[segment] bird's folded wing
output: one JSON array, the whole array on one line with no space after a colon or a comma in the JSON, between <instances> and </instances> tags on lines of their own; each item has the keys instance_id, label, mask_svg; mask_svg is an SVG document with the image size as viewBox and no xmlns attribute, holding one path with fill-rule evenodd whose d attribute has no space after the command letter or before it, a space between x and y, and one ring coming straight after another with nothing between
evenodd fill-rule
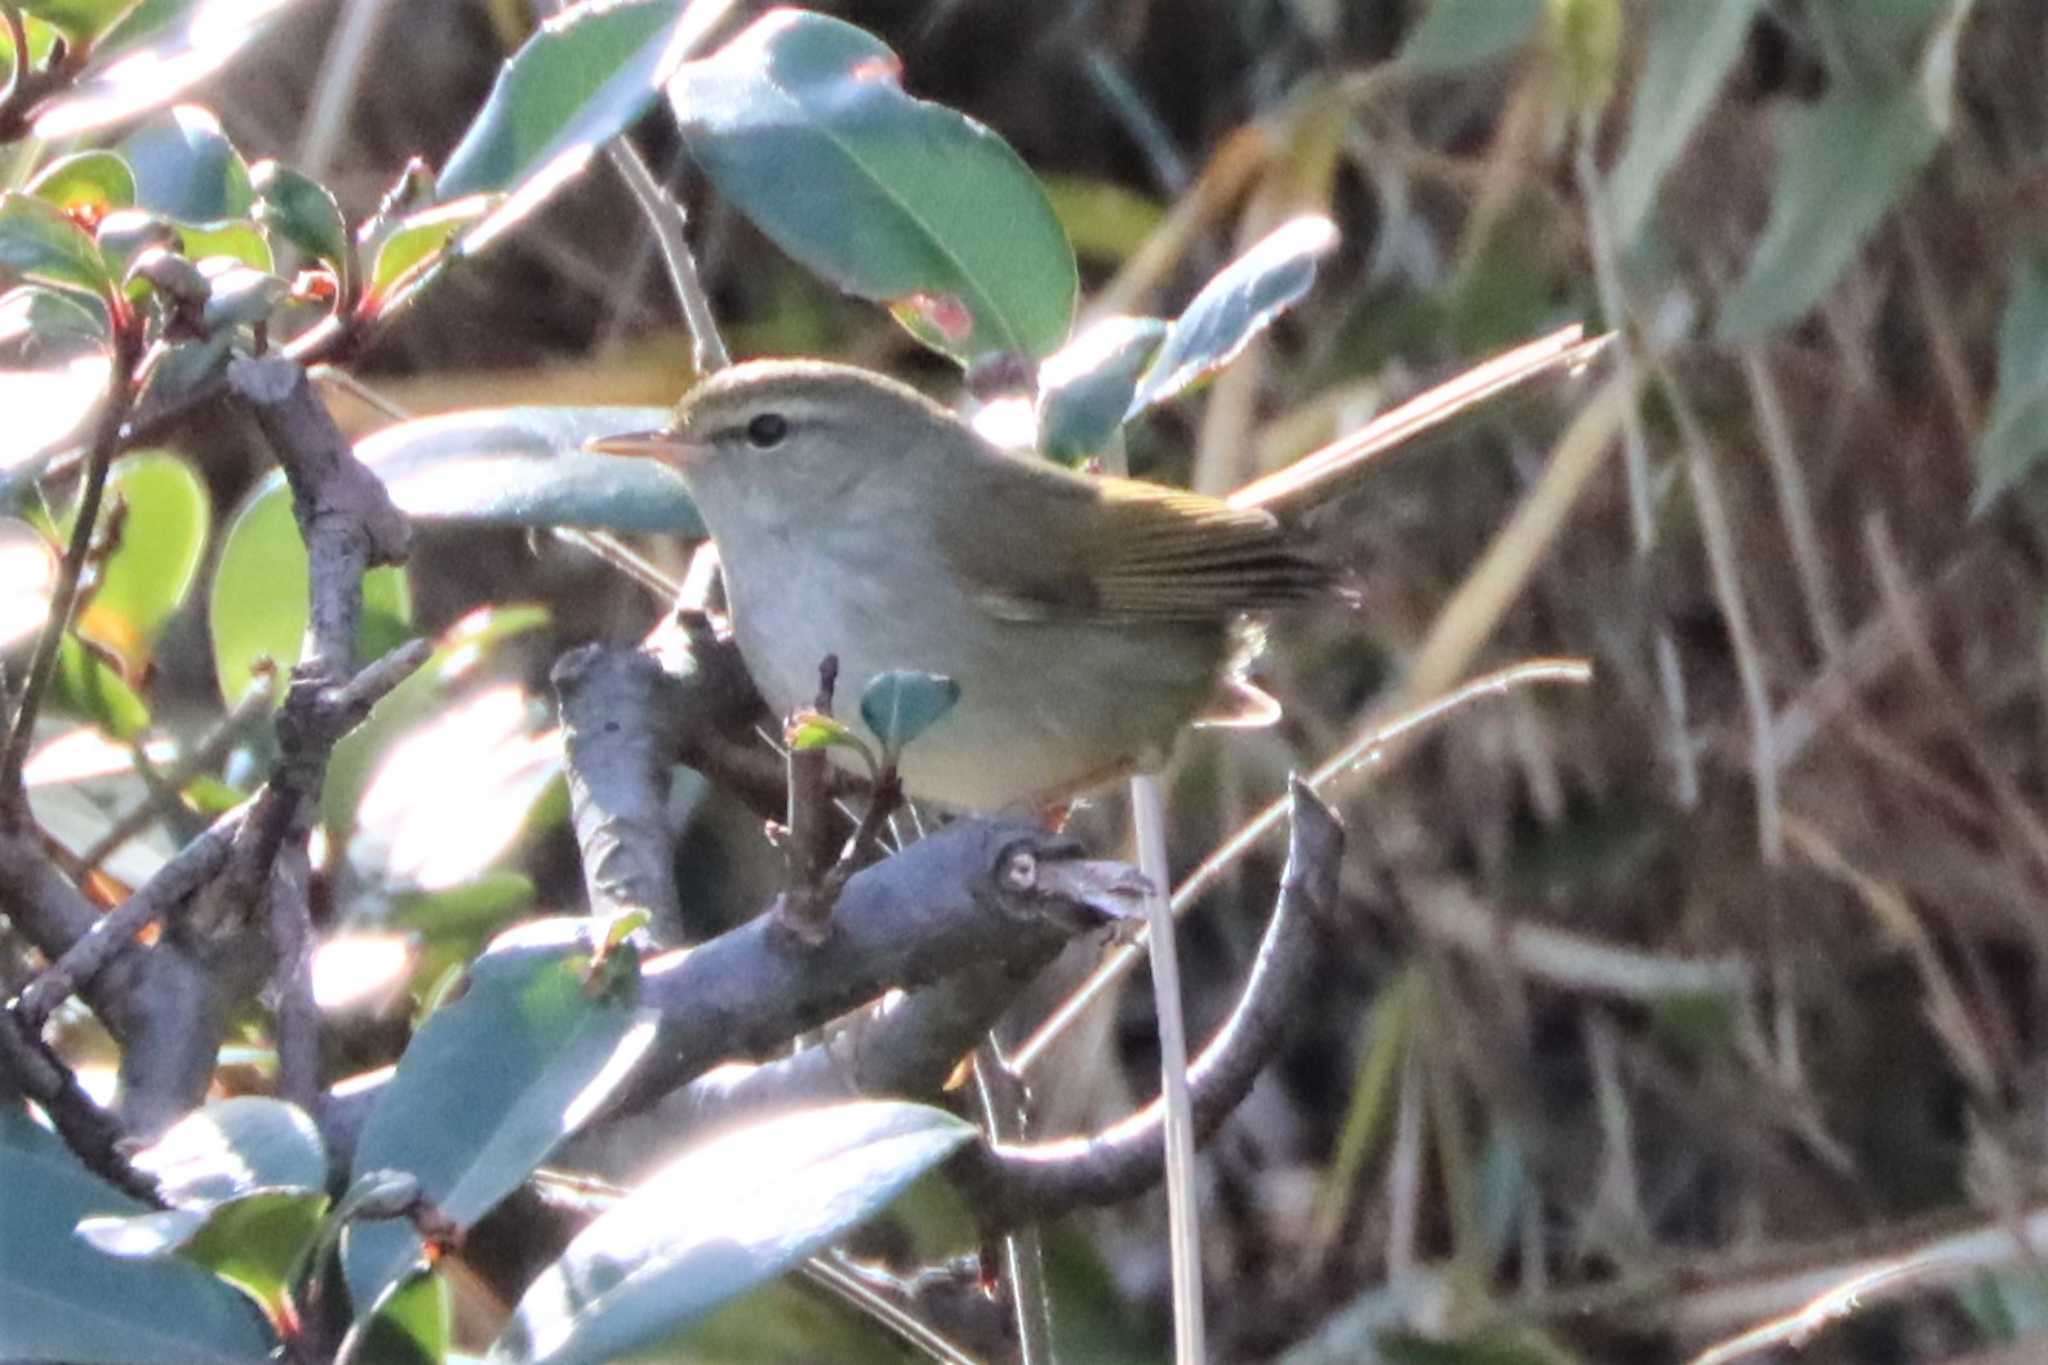
<instances>
[{"instance_id":1,"label":"bird's folded wing","mask_svg":"<svg viewBox=\"0 0 2048 1365\"><path fill-rule=\"evenodd\" d=\"M1000 456L1004 468L987 486L994 496L973 515L938 518L939 525L972 531L946 534L940 549L968 583L978 603L994 615L1011 620L1202 621L1301 602L1329 588L1330 571L1299 551L1277 521L1261 509L1239 509L1207 496L1129 480L1081 476L1053 467Z\"/></svg>"}]
</instances>

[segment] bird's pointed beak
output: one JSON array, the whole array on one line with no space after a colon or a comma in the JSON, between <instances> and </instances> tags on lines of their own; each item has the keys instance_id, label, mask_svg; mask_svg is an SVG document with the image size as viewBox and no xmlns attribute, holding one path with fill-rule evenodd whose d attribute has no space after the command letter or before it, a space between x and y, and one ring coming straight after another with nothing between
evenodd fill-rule
<instances>
[{"instance_id":1,"label":"bird's pointed beak","mask_svg":"<svg viewBox=\"0 0 2048 1365\"><path fill-rule=\"evenodd\" d=\"M685 439L669 428L650 431L620 434L593 438L585 442L585 449L592 452L630 458L651 458L676 466L686 467L696 462L705 450L705 446Z\"/></svg>"}]
</instances>

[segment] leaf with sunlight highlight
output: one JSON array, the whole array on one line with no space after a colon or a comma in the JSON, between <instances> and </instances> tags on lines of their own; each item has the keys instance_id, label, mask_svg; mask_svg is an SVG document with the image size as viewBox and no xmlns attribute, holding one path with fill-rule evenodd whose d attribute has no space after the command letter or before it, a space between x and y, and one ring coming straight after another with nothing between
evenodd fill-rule
<instances>
[{"instance_id":1,"label":"leaf with sunlight highlight","mask_svg":"<svg viewBox=\"0 0 2048 1365\"><path fill-rule=\"evenodd\" d=\"M1100 320L1041 363L1037 401L1038 447L1051 458L1072 465L1107 448L1128 415L1140 375L1148 367L1168 332L1168 324L1158 318L1115 317Z\"/></svg>"},{"instance_id":2,"label":"leaf with sunlight highlight","mask_svg":"<svg viewBox=\"0 0 2048 1365\"><path fill-rule=\"evenodd\" d=\"M662 1341L721 1304L778 1275L882 1210L907 1186L975 1137L975 1128L943 1110L904 1102L874 1101L798 1111L739 1128L680 1155L585 1229L524 1294L511 1323L487 1357L497 1365L559 1365L609 1361Z\"/></svg>"},{"instance_id":3,"label":"leaf with sunlight highlight","mask_svg":"<svg viewBox=\"0 0 2048 1365\"><path fill-rule=\"evenodd\" d=\"M402 891L440 891L474 878L513 843L537 800L562 771L561 733L552 727L535 730L537 715L521 686L507 685L491 689L442 710L388 748L357 808L348 861L364 876Z\"/></svg>"},{"instance_id":4,"label":"leaf with sunlight highlight","mask_svg":"<svg viewBox=\"0 0 2048 1365\"><path fill-rule=\"evenodd\" d=\"M1283 311L1303 297L1312 286L1319 262L1339 244L1338 230L1328 218L1304 214L1275 229L1212 278L1171 324L1164 342L1137 385L1127 416L1179 393L1230 362Z\"/></svg>"},{"instance_id":5,"label":"leaf with sunlight highlight","mask_svg":"<svg viewBox=\"0 0 2048 1365\"><path fill-rule=\"evenodd\" d=\"M57 576L57 553L34 526L19 519L0 519L0 648L7 647L38 632L44 623Z\"/></svg>"},{"instance_id":6,"label":"leaf with sunlight highlight","mask_svg":"<svg viewBox=\"0 0 2048 1365\"><path fill-rule=\"evenodd\" d=\"M0 1360L172 1360L200 1365L269 1362L277 1342L243 1296L210 1273L180 1260L128 1261L106 1256L73 1233L77 1224L88 1217L145 1212L144 1206L92 1176L60 1142L18 1106L0 1106Z\"/></svg>"},{"instance_id":7,"label":"leaf with sunlight highlight","mask_svg":"<svg viewBox=\"0 0 2048 1365\"><path fill-rule=\"evenodd\" d=\"M792 257L848 293L886 303L918 340L965 363L996 352L1042 357L1066 341L1078 291L1076 265L1066 235L1032 172L1000 136L954 109L910 97L901 86L898 56L875 36L823 14L780 8L769 11L713 56L682 65L669 89L690 152L720 192Z\"/></svg>"},{"instance_id":8,"label":"leaf with sunlight highlight","mask_svg":"<svg viewBox=\"0 0 2048 1365\"><path fill-rule=\"evenodd\" d=\"M431 1016L415 1035L364 1128L352 1167L357 1177L374 1170L408 1171L441 1213L465 1229L498 1203L604 1102L653 1040L653 1021L637 1018L638 960L630 945L615 950L599 965L592 946L608 927L603 921L550 919L506 932L472 965L466 993ZM416 1262L422 1247L409 1225L364 1221L348 1228L344 1264L358 1313Z\"/></svg>"},{"instance_id":9,"label":"leaf with sunlight highlight","mask_svg":"<svg viewBox=\"0 0 2048 1365\"><path fill-rule=\"evenodd\" d=\"M304 1111L283 1101L257 1095L218 1100L185 1117L134 1158L137 1169L158 1179L165 1200L182 1205L214 1203L261 1189L321 1189L327 1180L327 1151L316 1126Z\"/></svg>"},{"instance_id":10,"label":"leaf with sunlight highlight","mask_svg":"<svg viewBox=\"0 0 2048 1365\"><path fill-rule=\"evenodd\" d=\"M35 123L35 134L46 141L65 138L117 123L172 100L183 90L220 70L237 52L256 38L297 0L143 0L122 16L93 46L84 76L66 95L43 107Z\"/></svg>"},{"instance_id":11,"label":"leaf with sunlight highlight","mask_svg":"<svg viewBox=\"0 0 2048 1365\"><path fill-rule=\"evenodd\" d=\"M449 158L440 177L438 195L447 200L486 192L506 194L504 202L464 240L464 251L479 250L529 214L565 182L579 174L602 146L634 124L656 102L671 73L732 7L732 0L628 0L624 3L576 6L550 19L505 63L485 104Z\"/></svg>"},{"instance_id":12,"label":"leaf with sunlight highlight","mask_svg":"<svg viewBox=\"0 0 2048 1365\"><path fill-rule=\"evenodd\" d=\"M592 438L660 427L669 419L668 409L640 407L518 407L466 411L406 422L385 429L357 443L357 454L374 469L401 510L421 520L529 527L567 527L699 537L705 531L679 475L660 461L622 458L585 452L582 445Z\"/></svg>"}]
</instances>

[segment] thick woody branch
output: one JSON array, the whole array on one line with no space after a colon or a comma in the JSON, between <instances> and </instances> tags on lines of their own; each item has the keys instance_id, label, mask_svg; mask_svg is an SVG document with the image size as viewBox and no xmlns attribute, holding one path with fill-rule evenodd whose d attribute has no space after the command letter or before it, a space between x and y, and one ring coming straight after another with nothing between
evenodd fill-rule
<instances>
[{"instance_id":1,"label":"thick woody branch","mask_svg":"<svg viewBox=\"0 0 2048 1365\"><path fill-rule=\"evenodd\" d=\"M1057 954L1058 946L1050 943L1042 951L1008 960L971 966L926 989L892 998L850 1021L822 1041L784 1058L760 1064L730 1063L714 1068L660 1105L661 1121L673 1131L756 1118L787 1109L869 1097L936 1098L963 1058L977 1046L1016 999L1019 990Z\"/></svg>"},{"instance_id":2,"label":"thick woody branch","mask_svg":"<svg viewBox=\"0 0 2048 1365\"><path fill-rule=\"evenodd\" d=\"M644 968L641 1003L658 1017L655 1042L607 1110L612 1116L643 1110L722 1062L770 1057L800 1033L816 1029L890 990L922 988L958 972L1040 963L1068 939L1115 921L1116 914L1056 890L1068 869L1090 867L1076 842L1023 823L975 820L953 824L851 878L835 910L828 938L817 946L802 944L765 914L699 947L656 957ZM346 1161L353 1137L383 1087L381 1076L337 1087L322 1114L322 1126L337 1160Z\"/></svg>"},{"instance_id":3,"label":"thick woody branch","mask_svg":"<svg viewBox=\"0 0 2048 1365\"><path fill-rule=\"evenodd\" d=\"M1337 872L1343 846L1342 827L1299 778L1293 784L1291 843L1278 904L1237 1008L1190 1068L1189 1080L1196 1138L1205 1141L1241 1101L1259 1073L1283 1044L1290 1023L1300 1015L1307 981L1336 928ZM985 1230L992 1233L1052 1217L1077 1207L1108 1204L1129 1198L1156 1184L1163 1172L1163 1110L1157 1102L1097 1136L1023 1146L977 1144L950 1162L949 1173L964 1186Z\"/></svg>"},{"instance_id":4,"label":"thick woody branch","mask_svg":"<svg viewBox=\"0 0 2048 1365\"><path fill-rule=\"evenodd\" d=\"M666 809L676 751L674 718L695 703L686 682L665 672L654 658L637 650L592 645L573 650L558 661L551 674L563 727L573 828L579 845L589 908L596 915L643 908L651 917L651 933L666 946L685 940Z\"/></svg>"}]
</instances>

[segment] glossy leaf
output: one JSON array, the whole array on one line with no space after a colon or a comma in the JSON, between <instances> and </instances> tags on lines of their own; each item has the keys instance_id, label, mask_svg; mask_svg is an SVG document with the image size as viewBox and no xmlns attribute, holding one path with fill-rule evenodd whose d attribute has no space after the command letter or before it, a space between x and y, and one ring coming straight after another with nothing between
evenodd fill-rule
<instances>
[{"instance_id":1,"label":"glossy leaf","mask_svg":"<svg viewBox=\"0 0 2048 1365\"><path fill-rule=\"evenodd\" d=\"M114 666L80 643L75 634L67 634L60 648L57 666L52 676L50 698L60 710L84 718L111 737L125 741L139 739L149 727L151 718L148 706Z\"/></svg>"},{"instance_id":2,"label":"glossy leaf","mask_svg":"<svg viewBox=\"0 0 2048 1365\"><path fill-rule=\"evenodd\" d=\"M86 44L105 31L127 10L134 6L135 0L20 0L19 7L24 14L40 19L62 33L73 47Z\"/></svg>"},{"instance_id":3,"label":"glossy leaf","mask_svg":"<svg viewBox=\"0 0 2048 1365\"><path fill-rule=\"evenodd\" d=\"M1613 233L1621 243L1633 242L1655 198L1657 186L1710 106L1742 49L1759 0L1722 0L1708 5L1689 0L1658 0L1644 71L1636 83L1625 147L1608 183Z\"/></svg>"},{"instance_id":4,"label":"glossy leaf","mask_svg":"<svg viewBox=\"0 0 2048 1365\"><path fill-rule=\"evenodd\" d=\"M1398 59L1405 65L1425 74L1455 73L1500 60L1518 51L1536 34L1544 16L1545 0L1430 0L1428 10L1401 47Z\"/></svg>"},{"instance_id":5,"label":"glossy leaf","mask_svg":"<svg viewBox=\"0 0 2048 1365\"><path fill-rule=\"evenodd\" d=\"M126 1217L102 1217L81 1221L77 1233L108 1256L148 1259L178 1256L245 1290L277 1324L290 1320L290 1286L318 1236L327 1207L327 1196L318 1189L259 1189L211 1205L179 1207Z\"/></svg>"},{"instance_id":6,"label":"glossy leaf","mask_svg":"<svg viewBox=\"0 0 2048 1365\"><path fill-rule=\"evenodd\" d=\"M94 296L106 296L112 292L113 281L105 261L92 237L57 206L35 195L11 191L0 195L0 284L35 283L75 289Z\"/></svg>"},{"instance_id":7,"label":"glossy leaf","mask_svg":"<svg viewBox=\"0 0 2048 1365\"><path fill-rule=\"evenodd\" d=\"M905 1187L974 1137L974 1128L941 1109L899 1102L866 1102L795 1112L737 1129L675 1159L584 1230L527 1291L488 1359L501 1365L556 1365L607 1361L660 1342L726 1301L773 1278L887 1206Z\"/></svg>"},{"instance_id":8,"label":"glossy leaf","mask_svg":"<svg viewBox=\"0 0 2048 1365\"><path fill-rule=\"evenodd\" d=\"M1999 333L1996 387L1992 408L1977 446L1978 485L1974 505L1979 511L2037 467L2048 450L2048 258L2023 253L2015 257Z\"/></svg>"},{"instance_id":9,"label":"glossy leaf","mask_svg":"<svg viewBox=\"0 0 2048 1365\"><path fill-rule=\"evenodd\" d=\"M914 671L888 671L872 677L859 700L862 720L890 754L898 752L953 710L961 694L960 683L949 677Z\"/></svg>"},{"instance_id":10,"label":"glossy leaf","mask_svg":"<svg viewBox=\"0 0 2048 1365\"><path fill-rule=\"evenodd\" d=\"M637 968L630 948L611 955L602 969L594 964L591 936L604 933L601 922L554 919L503 934L473 966L465 995L431 1016L412 1040L362 1133L353 1165L357 1175L390 1168L415 1175L425 1197L456 1226L467 1228L519 1184L567 1136L588 1119L652 1041L652 1021L636 1020ZM350 1225L344 1262L353 1300L365 1308L419 1257L418 1240L409 1227L394 1221Z\"/></svg>"},{"instance_id":11,"label":"glossy leaf","mask_svg":"<svg viewBox=\"0 0 2048 1365\"><path fill-rule=\"evenodd\" d=\"M1718 330L1724 341L1752 336L1801 317L1819 301L1935 153L1940 138L1915 87L1905 84L1873 92L1846 87L1809 106L1781 112L1770 218L1740 286L1723 307Z\"/></svg>"},{"instance_id":12,"label":"glossy leaf","mask_svg":"<svg viewBox=\"0 0 2048 1365\"><path fill-rule=\"evenodd\" d=\"M521 687L511 684L489 689L445 708L389 745L354 811L354 835L347 846L350 865L366 878L393 890L433 892L457 886L479 875L514 842L540 795L561 775L563 758L559 731L545 725Z\"/></svg>"},{"instance_id":13,"label":"glossy leaf","mask_svg":"<svg viewBox=\"0 0 2048 1365\"><path fill-rule=\"evenodd\" d=\"M75 1226L87 1217L141 1213L144 1207L89 1174L54 1136L32 1121L20 1107L0 1105L0 1360L180 1361L203 1365L268 1361L277 1342L252 1305L232 1288L199 1267L178 1260L130 1261L106 1256L75 1235Z\"/></svg>"},{"instance_id":14,"label":"glossy leaf","mask_svg":"<svg viewBox=\"0 0 2048 1365\"><path fill-rule=\"evenodd\" d=\"M138 1169L156 1178L167 1201L182 1206L213 1204L264 1189L320 1190L327 1182L327 1153L316 1126L304 1111L283 1101L261 1096L244 1096L211 1102L180 1121L134 1159Z\"/></svg>"},{"instance_id":15,"label":"glossy leaf","mask_svg":"<svg viewBox=\"0 0 2048 1365\"><path fill-rule=\"evenodd\" d=\"M38 529L27 521L0 517L0 650L37 633L43 626L57 578L57 553Z\"/></svg>"},{"instance_id":16,"label":"glossy leaf","mask_svg":"<svg viewBox=\"0 0 2048 1365\"><path fill-rule=\"evenodd\" d=\"M909 97L899 84L900 62L887 46L858 28L820 14L778 8L763 16L712 57L683 64L669 91L690 151L719 190L789 254L845 291L885 302L921 341L964 362L1003 352L1043 357L1065 342L1074 312L1077 278L1072 251L1042 189L1027 167L998 135L956 111Z\"/></svg>"},{"instance_id":17,"label":"glossy leaf","mask_svg":"<svg viewBox=\"0 0 2048 1365\"><path fill-rule=\"evenodd\" d=\"M245 216L254 204L254 193L247 167L211 111L196 105L177 105L132 131L121 143L122 154L134 173L137 207L182 224L207 224Z\"/></svg>"},{"instance_id":18,"label":"glossy leaf","mask_svg":"<svg viewBox=\"0 0 2048 1365\"><path fill-rule=\"evenodd\" d=\"M369 286L371 294L389 296L415 272L422 271L448 249L456 235L492 209L497 200L495 196L477 195L412 214L384 235L377 247L370 272Z\"/></svg>"},{"instance_id":19,"label":"glossy leaf","mask_svg":"<svg viewBox=\"0 0 2048 1365\"><path fill-rule=\"evenodd\" d=\"M173 100L183 90L215 73L295 2L295 0L145 0L123 8L126 12L95 42L85 75L68 94L51 102L39 113L35 127L37 136L50 141L120 122Z\"/></svg>"},{"instance_id":20,"label":"glossy leaf","mask_svg":"<svg viewBox=\"0 0 2048 1365\"><path fill-rule=\"evenodd\" d=\"M393 748L417 728L429 724L448 707L450 690L462 684L503 642L547 624L548 612L540 607L517 605L479 609L453 624L440 637L431 658L379 703L365 722L336 744L320 799L328 836L335 847L350 847L365 794ZM383 888L392 895L429 889L416 886Z\"/></svg>"},{"instance_id":21,"label":"glossy leaf","mask_svg":"<svg viewBox=\"0 0 2048 1365\"><path fill-rule=\"evenodd\" d=\"M118 509L118 540L100 570L98 586L79 618L75 629L120 659L129 677L139 677L152 658L154 643L191 588L202 561L210 527L210 500L203 482L185 462L168 452L148 452L124 459L110 475L107 509Z\"/></svg>"},{"instance_id":22,"label":"glossy leaf","mask_svg":"<svg viewBox=\"0 0 2048 1365\"><path fill-rule=\"evenodd\" d=\"M1131 415L1175 395L1234 359L1276 316L1304 296L1312 285L1320 260L1336 247L1339 237L1334 223L1320 216L1308 215L1293 219L1271 232L1211 279L1172 324L1153 361L1139 381L1129 409Z\"/></svg>"},{"instance_id":23,"label":"glossy leaf","mask_svg":"<svg viewBox=\"0 0 2048 1365\"><path fill-rule=\"evenodd\" d=\"M290 293L288 282L261 270L237 263L210 274L212 291L202 312L202 325L208 332L217 332L266 320Z\"/></svg>"},{"instance_id":24,"label":"glossy leaf","mask_svg":"<svg viewBox=\"0 0 2048 1365\"><path fill-rule=\"evenodd\" d=\"M504 66L485 105L447 161L440 178L439 193L445 200L481 193L502 193L508 197L468 239L465 249L479 249L530 212L565 181L579 173L601 147L636 122L654 103L678 63L732 7L732 0L622 0L618 3L577 5L545 23Z\"/></svg>"},{"instance_id":25,"label":"glossy leaf","mask_svg":"<svg viewBox=\"0 0 2048 1365\"><path fill-rule=\"evenodd\" d=\"M332 193L324 185L273 160L263 160L250 169L251 184L257 196L254 210L257 221L303 253L310 260L323 262L339 271L347 269L354 256L346 222Z\"/></svg>"},{"instance_id":26,"label":"glossy leaf","mask_svg":"<svg viewBox=\"0 0 2048 1365\"><path fill-rule=\"evenodd\" d=\"M603 456L583 450L584 442L597 437L659 427L669 419L667 409L623 407L535 407L475 410L397 424L359 442L356 452L375 469L402 510L419 519L533 527L568 526L629 532L661 532L688 537L703 536L703 526L677 473L656 461Z\"/></svg>"},{"instance_id":27,"label":"glossy leaf","mask_svg":"<svg viewBox=\"0 0 2048 1365\"><path fill-rule=\"evenodd\" d=\"M1168 331L1168 324L1157 318L1111 317L1096 323L1048 358L1040 365L1037 404L1038 446L1047 455L1064 463L1076 463L1104 450L1127 418L1141 373L1150 365Z\"/></svg>"},{"instance_id":28,"label":"glossy leaf","mask_svg":"<svg viewBox=\"0 0 2048 1365\"><path fill-rule=\"evenodd\" d=\"M256 271L269 272L275 263L269 243L255 223L245 219L228 219L206 224L178 224L177 231L182 251L190 259L204 265L213 260L231 261Z\"/></svg>"},{"instance_id":29,"label":"glossy leaf","mask_svg":"<svg viewBox=\"0 0 2048 1365\"><path fill-rule=\"evenodd\" d=\"M75 217L85 212L96 218L112 211L129 208L136 202L135 178L126 161L116 153L94 149L59 158L38 172L27 186L28 192L53 204Z\"/></svg>"},{"instance_id":30,"label":"glossy leaf","mask_svg":"<svg viewBox=\"0 0 2048 1365\"><path fill-rule=\"evenodd\" d=\"M445 1282L436 1270L419 1269L400 1279L381 1295L368 1316L358 1321L345 1339L337 1357L337 1365L438 1365L447 1359L452 1331L450 1296Z\"/></svg>"},{"instance_id":31,"label":"glossy leaf","mask_svg":"<svg viewBox=\"0 0 2048 1365\"><path fill-rule=\"evenodd\" d=\"M0 409L10 416L0 427L0 493L5 491L6 475L33 475L43 460L77 438L105 395L111 375L108 320L104 307L80 293L26 284L0 295Z\"/></svg>"},{"instance_id":32,"label":"glossy leaf","mask_svg":"<svg viewBox=\"0 0 2048 1365\"><path fill-rule=\"evenodd\" d=\"M224 538L210 591L209 620L216 675L224 700L232 705L251 684L259 660L268 659L281 676L298 662L307 620L309 582L306 552L293 516L289 492L280 477L264 481L236 514ZM410 590L402 569L387 567L371 570L364 579L364 611L358 649L364 659L384 651L408 637L411 618Z\"/></svg>"}]
</instances>

